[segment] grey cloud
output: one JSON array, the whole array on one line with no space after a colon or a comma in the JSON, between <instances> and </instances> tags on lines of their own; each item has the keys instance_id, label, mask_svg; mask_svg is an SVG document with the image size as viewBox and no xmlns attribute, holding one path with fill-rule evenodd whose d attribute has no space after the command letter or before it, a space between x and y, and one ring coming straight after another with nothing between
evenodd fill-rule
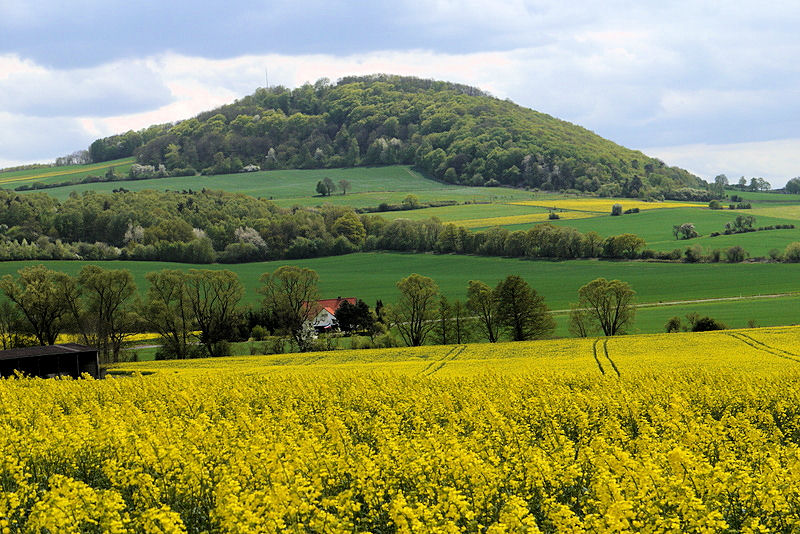
<instances>
[{"instance_id":1,"label":"grey cloud","mask_svg":"<svg viewBox=\"0 0 800 534\"><path fill-rule=\"evenodd\" d=\"M46 70L40 69L12 74L4 79L0 79L0 99L3 111L40 117L94 116L104 117L133 113L157 108L172 101L172 94L157 74L141 62L120 62L89 69L61 70Z\"/></svg>"}]
</instances>

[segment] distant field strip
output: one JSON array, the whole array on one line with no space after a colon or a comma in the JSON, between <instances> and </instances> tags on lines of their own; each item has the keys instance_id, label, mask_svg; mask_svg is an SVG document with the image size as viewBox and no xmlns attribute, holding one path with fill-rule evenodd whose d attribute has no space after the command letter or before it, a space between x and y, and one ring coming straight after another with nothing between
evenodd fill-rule
<instances>
[{"instance_id":1,"label":"distant field strip","mask_svg":"<svg viewBox=\"0 0 800 534\"><path fill-rule=\"evenodd\" d=\"M528 223L541 222L549 220L549 213L531 213L531 214L495 217L475 219L470 219L451 221L454 225L469 228L475 228L499 226ZM560 219L579 219L592 217L596 217L597 213L571 211L558 213ZM518 205L523 205L520 203L512 203Z\"/></svg>"},{"instance_id":2,"label":"distant field strip","mask_svg":"<svg viewBox=\"0 0 800 534\"><path fill-rule=\"evenodd\" d=\"M128 161L116 161L112 163L107 163L90 166L83 166L68 170L64 170L54 171L32 175L22 176L17 176L10 178L0 179L0 183L7 183L29 181L45 178L60 176L66 176L74 174L79 174L93 171L102 170L133 162L132 158Z\"/></svg>"},{"instance_id":3,"label":"distant field strip","mask_svg":"<svg viewBox=\"0 0 800 534\"><path fill-rule=\"evenodd\" d=\"M624 211L625 210L636 208L640 210L662 209L669 208L682 208L693 207L700 208L705 206L704 204L694 203L672 202L649 202L627 199L603 199L587 198L585 199L574 199L552 200L548 199L512 202L515 205L534 206L544 208L570 210L583 211L599 213L610 213L614 204L621 204Z\"/></svg>"},{"instance_id":4,"label":"distant field strip","mask_svg":"<svg viewBox=\"0 0 800 534\"><path fill-rule=\"evenodd\" d=\"M110 371L115 374L144 373L178 373L239 372L249 374L276 373L336 373L357 371L367 373L383 372L422 376L477 376L488 372L505 374L534 373L548 371L570 374L596 374L618 377L654 369L675 370L691 368L713 369L735 369L739 372L760 373L783 372L800 364L800 354L779 347L794 347L800 334L800 327L794 326L693 333L680 333L561 339L511 343L497 343L362 350L341 350L313 353L144 362L117 364Z\"/></svg>"}]
</instances>

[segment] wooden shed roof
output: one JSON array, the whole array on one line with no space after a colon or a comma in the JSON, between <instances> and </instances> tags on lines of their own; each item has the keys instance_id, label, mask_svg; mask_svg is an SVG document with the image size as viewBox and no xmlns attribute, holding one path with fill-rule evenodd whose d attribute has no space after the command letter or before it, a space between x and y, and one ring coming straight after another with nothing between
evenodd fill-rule
<instances>
[{"instance_id":1,"label":"wooden shed roof","mask_svg":"<svg viewBox=\"0 0 800 534\"><path fill-rule=\"evenodd\" d=\"M83 352L97 352L96 348L84 345L73 343L45 346L41 346L17 348L8 350L0 351L0 360L4 360L45 356L51 356Z\"/></svg>"}]
</instances>

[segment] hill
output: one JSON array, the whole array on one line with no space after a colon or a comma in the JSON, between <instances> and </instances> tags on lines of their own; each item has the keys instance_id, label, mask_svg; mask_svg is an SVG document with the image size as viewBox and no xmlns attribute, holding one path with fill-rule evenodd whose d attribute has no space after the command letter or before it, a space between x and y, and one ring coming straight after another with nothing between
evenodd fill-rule
<instances>
[{"instance_id":1,"label":"hill","mask_svg":"<svg viewBox=\"0 0 800 534\"><path fill-rule=\"evenodd\" d=\"M548 190L578 189L613 196L686 196L677 190L702 187L704 183L692 174L616 144L578 126L489 95L475 88L452 83L387 75L344 78L332 85L326 79L291 90L283 87L259 88L254 94L171 126L163 125L98 140L92 144L89 151L94 162L134 155L140 164L154 167L144 171L162 175L223 174L248 169L297 169L336 168L369 165L411 164L430 176L448 183L479 186L499 184Z\"/></svg>"}]
</instances>

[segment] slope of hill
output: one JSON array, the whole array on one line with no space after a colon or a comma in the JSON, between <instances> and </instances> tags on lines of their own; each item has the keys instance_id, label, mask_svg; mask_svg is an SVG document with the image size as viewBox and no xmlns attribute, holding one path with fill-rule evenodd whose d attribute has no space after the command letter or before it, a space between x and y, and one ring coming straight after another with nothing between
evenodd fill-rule
<instances>
[{"instance_id":1,"label":"slope of hill","mask_svg":"<svg viewBox=\"0 0 800 534\"><path fill-rule=\"evenodd\" d=\"M607 195L644 196L704 185L696 176L616 144L578 126L497 98L471 87L444 82L387 75L344 78L332 86L326 79L291 90L281 87L262 89L240 100L169 127L160 126L95 141L89 149L94 161L135 154L139 162L175 175L195 173L218 174L236 172L249 165L264 169L287 168L330 168L369 165L412 164L433 177L453 184L480 185L500 184L553 190L572 189L600 192Z\"/></svg>"}]
</instances>

